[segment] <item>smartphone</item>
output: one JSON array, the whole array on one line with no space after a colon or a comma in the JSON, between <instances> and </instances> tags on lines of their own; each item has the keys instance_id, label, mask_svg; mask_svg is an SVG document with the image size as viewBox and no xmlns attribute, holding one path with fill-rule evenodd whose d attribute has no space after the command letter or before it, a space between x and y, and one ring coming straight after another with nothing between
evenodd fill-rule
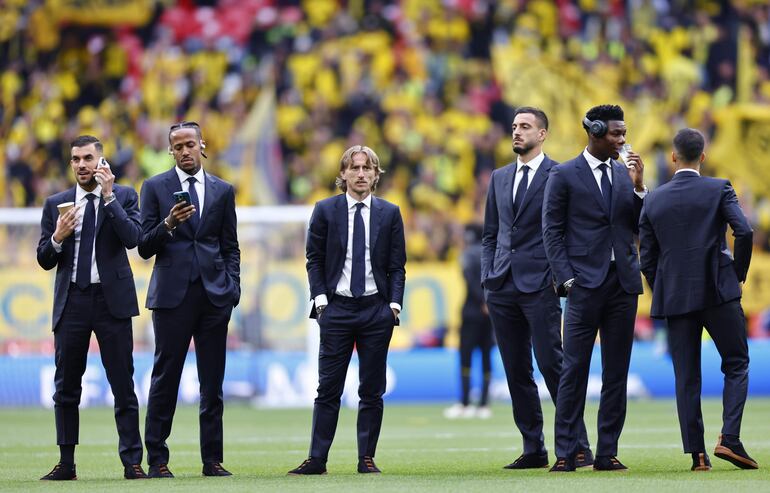
<instances>
[{"instance_id":1,"label":"smartphone","mask_svg":"<svg viewBox=\"0 0 770 493\"><path fill-rule=\"evenodd\" d=\"M185 191L177 191L179 192L174 192L173 195L175 203L186 202L187 204L191 204L191 200L189 192Z\"/></svg>"},{"instance_id":2,"label":"smartphone","mask_svg":"<svg viewBox=\"0 0 770 493\"><path fill-rule=\"evenodd\" d=\"M109 167L109 165L106 160L102 157L100 157L97 165L97 169L100 168ZM98 184L102 186L102 179L99 175L95 175L94 177Z\"/></svg>"}]
</instances>

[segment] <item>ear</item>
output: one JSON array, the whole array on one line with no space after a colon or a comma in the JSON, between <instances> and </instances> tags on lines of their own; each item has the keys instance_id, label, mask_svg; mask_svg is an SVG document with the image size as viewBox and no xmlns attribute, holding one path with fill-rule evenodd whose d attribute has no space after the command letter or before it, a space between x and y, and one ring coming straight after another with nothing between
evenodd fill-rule
<instances>
[{"instance_id":1,"label":"ear","mask_svg":"<svg viewBox=\"0 0 770 493\"><path fill-rule=\"evenodd\" d=\"M705 153L705 152L702 152L700 158L699 157L699 162L701 165L704 161L706 156Z\"/></svg>"},{"instance_id":2,"label":"ear","mask_svg":"<svg viewBox=\"0 0 770 493\"><path fill-rule=\"evenodd\" d=\"M167 148L168 149L168 153L169 155L173 155L172 149L169 145Z\"/></svg>"},{"instance_id":3,"label":"ear","mask_svg":"<svg viewBox=\"0 0 770 493\"><path fill-rule=\"evenodd\" d=\"M673 151L671 153L671 159L674 164L676 164L677 160L676 153L677 152Z\"/></svg>"}]
</instances>

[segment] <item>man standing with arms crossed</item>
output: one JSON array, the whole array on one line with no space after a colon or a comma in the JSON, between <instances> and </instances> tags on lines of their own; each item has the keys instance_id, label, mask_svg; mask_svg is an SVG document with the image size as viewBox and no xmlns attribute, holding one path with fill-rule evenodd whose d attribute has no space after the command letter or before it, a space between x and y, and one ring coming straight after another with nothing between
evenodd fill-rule
<instances>
[{"instance_id":1,"label":"man standing with arms crossed","mask_svg":"<svg viewBox=\"0 0 770 493\"><path fill-rule=\"evenodd\" d=\"M169 133L169 152L177 163L173 168L145 181L141 191L142 238L138 250L143 259L156 258L148 290L146 308L151 308L155 335L155 356L147 409L145 436L150 478L174 478L168 467L169 453L166 441L170 434L182 372L190 341L194 340L200 390L200 441L203 476L231 476L223 467L223 390L228 326L232 310L240 299L240 254L236 228L235 193L232 185L204 171L201 156L206 157L204 141L197 123L184 121L171 127ZM175 202L175 192L187 192L190 200Z\"/></svg>"},{"instance_id":2,"label":"man standing with arms crossed","mask_svg":"<svg viewBox=\"0 0 770 493\"><path fill-rule=\"evenodd\" d=\"M526 469L547 467L549 462L544 440L542 411L537 386L533 378L532 347L552 399L556 403L562 361L561 328L561 309L558 296L553 288L551 272L543 245L541 220L544 188L552 168L558 164L543 154L542 147L548 132L548 118L541 109L521 106L514 114L511 133L513 150L518 156L517 161L493 172L490 180L485 215L482 256L482 283L485 289L486 301L495 331L511 395L514 419L523 437L523 454L506 469ZM580 447L576 458L578 467L591 465L593 461L584 424L580 419Z\"/></svg>"},{"instance_id":3,"label":"man standing with arms crossed","mask_svg":"<svg viewBox=\"0 0 770 493\"><path fill-rule=\"evenodd\" d=\"M711 336L722 359L721 369L725 376L723 394L723 425L714 454L742 469L757 469L758 465L746 452L739 438L742 417L747 395L749 359L745 319L740 302L742 284L746 278L751 258L753 232L739 205L737 197L729 181L700 176L700 168L705 158L703 134L693 129L682 129L674 137L672 159L678 169L671 181L652 192L646 200L640 221L640 247L642 271L653 289L651 316L667 319L669 347L675 373L677 405L684 452L692 454L692 471L707 471L712 467L705 449L703 420L701 410L701 336L704 325ZM728 223L735 238L733 260L725 238Z\"/></svg>"},{"instance_id":4,"label":"man standing with arms crossed","mask_svg":"<svg viewBox=\"0 0 770 493\"><path fill-rule=\"evenodd\" d=\"M370 147L356 145L346 150L341 159L339 176L335 183L345 193L317 202L310 220L306 250L308 275L313 305L310 318L316 318L320 327L319 370L318 394L314 404L310 449L308 458L288 475L325 475L328 455L336 430L340 406L347 370L354 347L358 351L360 384L358 392L360 398L357 424L359 473L381 473L373 461L381 427L383 412L383 397L386 387L387 353L394 325L398 325L398 317L403 303L406 256L403 223L399 208L395 205L372 195L382 173L378 156Z\"/></svg>"},{"instance_id":5,"label":"man standing with arms crossed","mask_svg":"<svg viewBox=\"0 0 770 493\"><path fill-rule=\"evenodd\" d=\"M626 128L622 109L615 105L602 105L590 109L582 121L589 140L587 147L579 156L554 168L546 186L542 217L545 250L559 290L567 294L568 304L564 327L564 361L558 392L555 429L557 461L551 472L574 471L580 447L579 432L583 419L590 363L597 333L601 335L602 387L598 418L598 435L594 470L615 471L628 469L617 458L617 446L626 415L627 379L638 299L642 286L635 240L638 229L638 220L646 190L643 183L643 163L638 154L631 152L624 166L616 161L625 142Z\"/></svg>"},{"instance_id":6,"label":"man standing with arms crossed","mask_svg":"<svg viewBox=\"0 0 770 493\"><path fill-rule=\"evenodd\" d=\"M115 177L107 164L99 166L103 153L102 143L96 137L85 135L76 138L71 144L71 166L78 184L73 188L49 197L44 204L41 225L41 235L37 251L38 263L47 270L57 267L52 321L54 333L56 371L54 396L57 439L60 450L60 462L42 480L77 480L74 452L79 436L79 405L82 391L81 382L86 366L91 331L95 333L99 345L102 362L114 397L115 419L119 436L119 452L126 480L147 478L141 466L143 452L139 428L138 403L133 384L133 339L131 318L139 314L133 277L126 250L136 246L140 238L139 213L137 195L133 189L114 184ZM66 202L71 206L70 210L60 214L56 207Z\"/></svg>"}]
</instances>

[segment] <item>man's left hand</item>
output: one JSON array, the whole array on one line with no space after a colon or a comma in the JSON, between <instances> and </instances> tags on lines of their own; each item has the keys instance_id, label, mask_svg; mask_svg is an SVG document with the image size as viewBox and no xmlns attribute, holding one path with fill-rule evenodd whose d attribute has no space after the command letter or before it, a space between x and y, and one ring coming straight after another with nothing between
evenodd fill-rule
<instances>
[{"instance_id":1,"label":"man's left hand","mask_svg":"<svg viewBox=\"0 0 770 493\"><path fill-rule=\"evenodd\" d=\"M640 155L632 151L628 152L628 158L625 162L630 177L634 185L636 191L640 192L644 191L643 173L644 169L644 164Z\"/></svg>"}]
</instances>

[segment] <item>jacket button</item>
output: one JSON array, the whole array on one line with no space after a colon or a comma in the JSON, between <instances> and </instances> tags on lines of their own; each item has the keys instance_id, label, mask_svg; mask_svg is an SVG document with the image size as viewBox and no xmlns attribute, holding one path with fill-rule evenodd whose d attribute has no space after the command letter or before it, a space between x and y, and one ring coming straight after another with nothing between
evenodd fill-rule
<instances>
[{"instance_id":1,"label":"jacket button","mask_svg":"<svg viewBox=\"0 0 770 493\"><path fill-rule=\"evenodd\" d=\"M512 227L512 232L517 232L518 228L515 226Z\"/></svg>"},{"instance_id":2,"label":"jacket button","mask_svg":"<svg viewBox=\"0 0 770 493\"><path fill-rule=\"evenodd\" d=\"M511 249L511 253L516 253L516 249Z\"/></svg>"}]
</instances>

